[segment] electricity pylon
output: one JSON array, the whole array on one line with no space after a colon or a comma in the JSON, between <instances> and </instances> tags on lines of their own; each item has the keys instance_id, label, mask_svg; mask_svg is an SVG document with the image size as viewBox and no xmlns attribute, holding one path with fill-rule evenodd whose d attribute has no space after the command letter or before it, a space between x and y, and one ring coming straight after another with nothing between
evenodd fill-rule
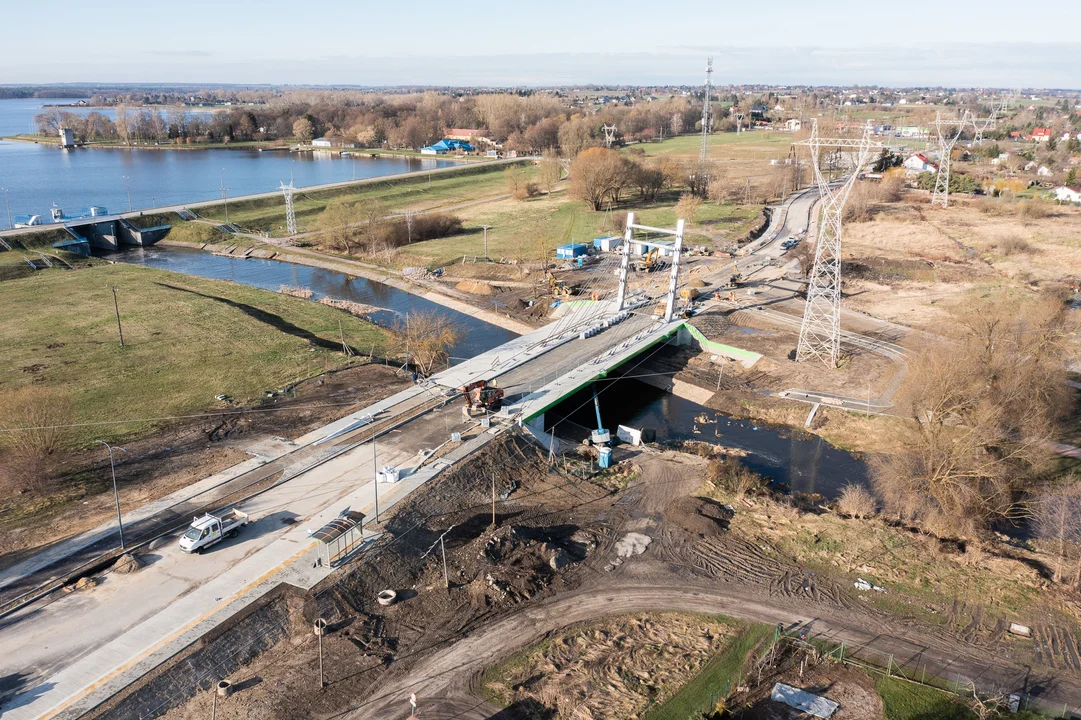
<instances>
[{"instance_id":1,"label":"electricity pylon","mask_svg":"<svg viewBox=\"0 0 1081 720\"><path fill-rule=\"evenodd\" d=\"M713 68L712 57L708 57L707 61L702 122L702 132L699 161L700 165L704 164L708 159L708 152L709 140L712 122L711 96L712 84L712 76Z\"/></svg>"},{"instance_id":2,"label":"electricity pylon","mask_svg":"<svg viewBox=\"0 0 1081 720\"><path fill-rule=\"evenodd\" d=\"M948 198L952 151L964 127L971 122L969 114L966 110L961 119L943 120L940 113L936 113L936 121L933 123L936 129L939 144L940 158L936 176L936 180L931 202L932 207L938 206L944 208L948 207Z\"/></svg>"},{"instance_id":3,"label":"electricity pylon","mask_svg":"<svg viewBox=\"0 0 1081 720\"><path fill-rule=\"evenodd\" d=\"M292 182L288 186L280 182L280 188L283 192L286 208L287 233L291 237L297 235L297 229L293 201L293 193L295 189Z\"/></svg>"},{"instance_id":4,"label":"electricity pylon","mask_svg":"<svg viewBox=\"0 0 1081 720\"><path fill-rule=\"evenodd\" d=\"M824 138L819 136L817 119L813 119L811 138L795 144L809 146L813 168L821 199L818 234L815 243L815 259L809 278L806 304L796 354L797 363L812 358L818 358L834 369L840 359L840 306L842 218L843 208L862 169L869 162L873 150L882 149L883 143L871 140L872 129L870 123L865 124L860 138ZM851 172L840 187L831 187L831 182L822 171L820 160L822 147L846 151L848 156L854 158Z\"/></svg>"},{"instance_id":5,"label":"electricity pylon","mask_svg":"<svg viewBox=\"0 0 1081 720\"><path fill-rule=\"evenodd\" d=\"M606 147L610 149L613 142L615 138L616 126L609 126L606 124L602 126L605 136Z\"/></svg>"}]
</instances>

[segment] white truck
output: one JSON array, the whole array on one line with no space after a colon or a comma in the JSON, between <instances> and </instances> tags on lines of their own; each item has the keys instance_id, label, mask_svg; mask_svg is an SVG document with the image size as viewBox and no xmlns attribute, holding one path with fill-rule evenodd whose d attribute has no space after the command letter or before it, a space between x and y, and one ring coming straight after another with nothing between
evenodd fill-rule
<instances>
[{"instance_id":1,"label":"white truck","mask_svg":"<svg viewBox=\"0 0 1081 720\"><path fill-rule=\"evenodd\" d=\"M240 529L249 522L249 515L235 508L221 513L208 513L200 517L195 517L189 528L181 537L179 543L182 550L187 553L200 553L206 548L213 545L227 537L231 538L236 537Z\"/></svg>"}]
</instances>

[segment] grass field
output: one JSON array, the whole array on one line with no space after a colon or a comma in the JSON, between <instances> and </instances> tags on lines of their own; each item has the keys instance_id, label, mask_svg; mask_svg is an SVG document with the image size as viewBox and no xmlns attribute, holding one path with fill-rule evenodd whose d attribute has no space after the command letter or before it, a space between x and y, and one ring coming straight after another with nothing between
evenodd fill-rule
<instances>
[{"instance_id":1,"label":"grass field","mask_svg":"<svg viewBox=\"0 0 1081 720\"><path fill-rule=\"evenodd\" d=\"M393 213L408 210L432 210L505 193L503 172L506 166L479 166L458 172L434 175L430 177L388 178L379 182L315 192L298 190L294 196L294 207L298 229L301 233L318 229L320 216L330 200L362 204L375 201L382 203L386 212ZM261 232L268 231L275 237L285 237L285 214L284 201L279 197L229 203L228 212L229 220L245 229ZM224 204L198 209L201 217L224 222L226 216Z\"/></svg>"},{"instance_id":2,"label":"grass field","mask_svg":"<svg viewBox=\"0 0 1081 720\"><path fill-rule=\"evenodd\" d=\"M0 393L31 383L39 383L68 395L74 407L73 423L156 418L199 411L214 405L218 393L242 402L343 363L338 322L342 322L346 339L357 348L383 347L387 335L378 327L320 304L223 281L207 280L124 264L100 264L71 271L51 269L1 283L6 310L0 318L0 364L9 370L0 379ZM143 421L78 429L72 442L77 447L98 438L119 439L144 432L155 423ZM106 286L117 286L126 347L119 346L112 294ZM15 253L0 253L0 268L23 260Z\"/></svg>"},{"instance_id":3,"label":"grass field","mask_svg":"<svg viewBox=\"0 0 1081 720\"><path fill-rule=\"evenodd\" d=\"M586 203L569 198L565 193L556 193L550 199L544 196L521 202L510 199L466 208L455 212L463 219L465 232L451 237L417 243L401 248L391 261L397 266L420 265L434 267L444 266L467 256L483 256L484 238L482 226L488 225L488 254L490 258L536 260L541 243L550 257L556 245L571 242L590 242L596 236L616 233L612 214L635 211L640 223L663 227L673 227L676 220L674 206L678 198L673 195L649 204L627 203L613 208L612 213L591 210ZM703 203L686 235L686 244L710 244L715 240L733 240L745 234L758 223L759 206L718 205L714 203Z\"/></svg>"}]
</instances>

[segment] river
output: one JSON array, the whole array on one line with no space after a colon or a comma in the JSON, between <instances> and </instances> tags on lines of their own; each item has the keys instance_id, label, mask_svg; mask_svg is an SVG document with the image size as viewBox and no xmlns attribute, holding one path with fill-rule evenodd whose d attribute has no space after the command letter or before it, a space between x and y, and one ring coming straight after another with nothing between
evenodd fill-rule
<instances>
[{"instance_id":1,"label":"river","mask_svg":"<svg viewBox=\"0 0 1081 720\"><path fill-rule=\"evenodd\" d=\"M516 337L515 333L385 284L335 271L272 260L225 257L202 251L170 247L151 247L131 249L109 255L110 259L208 278L229 280L246 285L276 291L283 285L312 289L315 300L325 297L347 300L383 308L382 312L375 313L371 318L381 324L390 325L407 312L434 311L451 318L463 328L463 337L451 351L455 358L468 358L502 344Z\"/></svg>"},{"instance_id":2,"label":"river","mask_svg":"<svg viewBox=\"0 0 1081 720\"><path fill-rule=\"evenodd\" d=\"M223 183L229 197L275 190L282 181L301 187L443 167L456 163L436 158L340 157L327 153L243 150L170 150L107 148L78 148L65 151L53 145L0 141L0 187L7 189L0 212L0 227L7 227L8 209L12 215L46 214L54 204L71 212L90 206L103 206L112 211L127 211L130 207L136 210L220 198ZM73 100L5 100L0 100L0 135L11 135L31 131L34 114L44 111L43 103L64 104ZM73 108L69 111L85 114L89 109ZM112 110L98 110L111 118Z\"/></svg>"}]
</instances>

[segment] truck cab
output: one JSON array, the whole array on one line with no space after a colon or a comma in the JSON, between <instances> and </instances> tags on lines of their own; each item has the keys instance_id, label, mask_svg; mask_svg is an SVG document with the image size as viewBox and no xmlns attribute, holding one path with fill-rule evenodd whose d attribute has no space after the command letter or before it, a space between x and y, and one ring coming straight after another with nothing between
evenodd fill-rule
<instances>
[{"instance_id":1,"label":"truck cab","mask_svg":"<svg viewBox=\"0 0 1081 720\"><path fill-rule=\"evenodd\" d=\"M236 509L231 510L218 514L210 513L194 518L191 524L181 537L179 543L181 549L187 553L200 553L206 548L219 542L226 537L236 537L240 528L248 523L248 515Z\"/></svg>"}]
</instances>

